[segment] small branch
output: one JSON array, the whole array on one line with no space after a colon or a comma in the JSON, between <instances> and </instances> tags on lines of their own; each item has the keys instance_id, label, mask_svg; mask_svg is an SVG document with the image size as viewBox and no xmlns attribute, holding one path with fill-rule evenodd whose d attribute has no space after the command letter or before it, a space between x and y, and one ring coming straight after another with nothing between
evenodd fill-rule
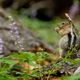
<instances>
[{"instance_id":1,"label":"small branch","mask_svg":"<svg viewBox=\"0 0 80 80\"><path fill-rule=\"evenodd\" d=\"M72 24L73 27L75 27L75 26L72 20L68 14L69 13L65 13L65 15L67 18L70 24Z\"/></svg>"},{"instance_id":2,"label":"small branch","mask_svg":"<svg viewBox=\"0 0 80 80\"><path fill-rule=\"evenodd\" d=\"M66 18L67 17L70 22L72 22L72 20L68 14L69 13L65 13Z\"/></svg>"}]
</instances>

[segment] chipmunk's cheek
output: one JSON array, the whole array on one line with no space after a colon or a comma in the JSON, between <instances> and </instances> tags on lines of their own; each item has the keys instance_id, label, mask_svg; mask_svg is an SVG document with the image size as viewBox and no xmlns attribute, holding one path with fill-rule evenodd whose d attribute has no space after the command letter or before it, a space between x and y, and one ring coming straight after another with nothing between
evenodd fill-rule
<instances>
[{"instance_id":1,"label":"chipmunk's cheek","mask_svg":"<svg viewBox=\"0 0 80 80\"><path fill-rule=\"evenodd\" d=\"M59 33L61 36L64 35L64 30L60 30Z\"/></svg>"}]
</instances>

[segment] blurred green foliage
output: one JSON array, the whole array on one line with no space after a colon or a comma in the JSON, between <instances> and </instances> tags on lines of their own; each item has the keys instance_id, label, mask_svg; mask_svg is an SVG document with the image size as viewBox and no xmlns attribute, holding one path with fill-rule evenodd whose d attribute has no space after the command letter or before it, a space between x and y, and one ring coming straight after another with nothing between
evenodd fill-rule
<instances>
[{"instance_id":1,"label":"blurred green foliage","mask_svg":"<svg viewBox=\"0 0 80 80\"><path fill-rule=\"evenodd\" d=\"M36 54L28 52L22 52L18 54L16 53L15 53L3 58L0 58L0 80L17 80L23 78L22 80L24 79L25 80L33 80L33 79L35 80L35 78L40 78L44 79L45 78L44 75L49 74L49 78L48 80L50 79L50 74L54 74L52 75L56 74L56 70L54 70L58 68L62 66L61 65L53 61L50 62L50 65L51 63L53 67L51 68L50 69L48 65L48 67L45 65L42 66L41 63L42 62L49 59L50 61L50 54L49 54L45 52L37 52ZM62 76L61 79L62 80L78 80L80 79L80 75L76 75L68 76L64 75L66 76ZM74 60L69 59L71 58L64 58L63 57L62 62L67 62L74 65L78 64L80 61L80 59ZM24 64L22 63L27 63L33 67L35 68L30 70L32 73L30 73L26 72L26 69L22 69L24 68L19 65L20 64ZM17 65L15 61L14 61L15 59L18 60L18 64ZM29 69L28 67L27 72Z\"/></svg>"},{"instance_id":2,"label":"blurred green foliage","mask_svg":"<svg viewBox=\"0 0 80 80\"><path fill-rule=\"evenodd\" d=\"M19 64L22 64L27 62L27 63L35 68L38 67L36 68L40 68L38 66L40 65L36 63L39 62L41 62L49 58L49 57L48 53L44 52L39 52L35 54L34 53L26 52L22 52L19 54L15 53L10 55L11 56L3 57L5 58L0 58L0 80L18 80L19 77L20 79L23 78L26 80L28 80L32 78L40 76L41 75L39 75L33 70L32 69L32 74L26 73L26 68L24 73L24 71L21 71L21 69L25 70L19 65L18 66L14 60L16 60L14 59L18 60ZM16 75L12 74L15 72Z\"/></svg>"}]
</instances>

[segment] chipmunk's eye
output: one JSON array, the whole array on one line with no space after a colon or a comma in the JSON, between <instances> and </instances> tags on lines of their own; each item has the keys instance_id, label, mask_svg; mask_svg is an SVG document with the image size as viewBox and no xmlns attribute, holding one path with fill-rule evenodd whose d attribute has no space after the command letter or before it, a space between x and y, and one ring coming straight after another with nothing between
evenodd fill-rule
<instances>
[{"instance_id":1,"label":"chipmunk's eye","mask_svg":"<svg viewBox=\"0 0 80 80\"><path fill-rule=\"evenodd\" d=\"M62 25L66 24L64 23L63 21Z\"/></svg>"}]
</instances>

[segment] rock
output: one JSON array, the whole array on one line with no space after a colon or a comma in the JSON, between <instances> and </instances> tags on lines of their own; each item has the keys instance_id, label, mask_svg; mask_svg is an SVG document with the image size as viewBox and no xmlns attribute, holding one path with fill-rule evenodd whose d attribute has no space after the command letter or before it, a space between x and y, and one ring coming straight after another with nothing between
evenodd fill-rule
<instances>
[{"instance_id":1,"label":"rock","mask_svg":"<svg viewBox=\"0 0 80 80\"><path fill-rule=\"evenodd\" d=\"M20 22L14 20L13 17L8 15L7 12L6 12L2 9L0 9L0 56L5 56L13 52L29 51L34 52L40 51L39 47L40 48L44 50L47 51L54 53L53 52L53 47L50 46L46 43L40 40L34 36L32 32L31 32L25 27L20 24Z\"/></svg>"}]
</instances>

